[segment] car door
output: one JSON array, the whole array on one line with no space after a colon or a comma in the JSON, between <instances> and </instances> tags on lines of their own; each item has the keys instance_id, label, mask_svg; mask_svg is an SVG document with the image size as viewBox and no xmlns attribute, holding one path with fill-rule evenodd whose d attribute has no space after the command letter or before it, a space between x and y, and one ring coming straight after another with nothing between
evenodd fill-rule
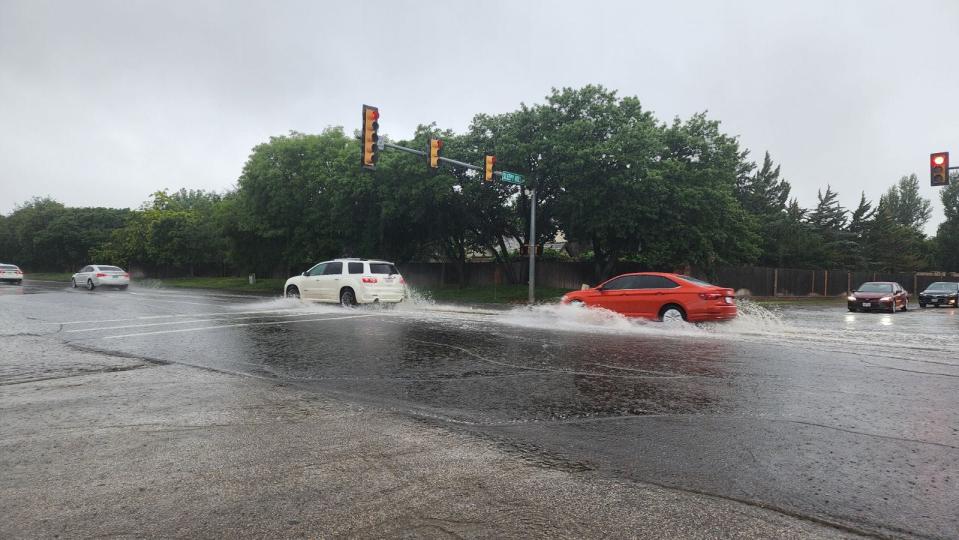
<instances>
[{"instance_id":1,"label":"car door","mask_svg":"<svg viewBox=\"0 0 959 540\"><path fill-rule=\"evenodd\" d=\"M319 278L317 282L317 299L324 301L339 301L339 293L340 287L343 282L343 263L339 261L334 261L326 264L323 273Z\"/></svg>"},{"instance_id":2,"label":"car door","mask_svg":"<svg viewBox=\"0 0 959 540\"><path fill-rule=\"evenodd\" d=\"M85 284L90 277L92 273L92 266L85 266L78 272L78 276L76 278L76 282L79 284Z\"/></svg>"},{"instance_id":3,"label":"car door","mask_svg":"<svg viewBox=\"0 0 959 540\"><path fill-rule=\"evenodd\" d=\"M635 276L626 275L611 279L598 288L597 293L592 302L594 306L599 307L624 314L628 314L628 296L633 285Z\"/></svg>"},{"instance_id":4,"label":"car door","mask_svg":"<svg viewBox=\"0 0 959 540\"><path fill-rule=\"evenodd\" d=\"M319 300L320 290L320 282L327 263L323 262L316 265L305 272L304 279L301 280L300 294L303 299Z\"/></svg>"},{"instance_id":5,"label":"car door","mask_svg":"<svg viewBox=\"0 0 959 540\"><path fill-rule=\"evenodd\" d=\"M658 318L660 309L666 304L673 303L683 305L682 299L678 297L676 293L679 288L677 283L663 276L645 275L638 278L636 285L636 290L632 292L631 304L635 316L650 318Z\"/></svg>"}]
</instances>

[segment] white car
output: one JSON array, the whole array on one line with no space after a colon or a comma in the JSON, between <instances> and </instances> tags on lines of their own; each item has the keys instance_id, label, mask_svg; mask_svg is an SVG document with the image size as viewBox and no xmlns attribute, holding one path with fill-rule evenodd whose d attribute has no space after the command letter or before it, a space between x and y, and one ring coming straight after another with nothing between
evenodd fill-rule
<instances>
[{"instance_id":1,"label":"white car","mask_svg":"<svg viewBox=\"0 0 959 540\"><path fill-rule=\"evenodd\" d=\"M21 284L23 279L23 273L20 268L15 265L0 263L0 282L12 282L17 284Z\"/></svg>"},{"instance_id":2,"label":"white car","mask_svg":"<svg viewBox=\"0 0 959 540\"><path fill-rule=\"evenodd\" d=\"M358 304L393 304L401 302L406 296L406 287L405 282L393 263L385 261L357 259L337 259L317 264L300 275L289 278L284 287L285 298L300 298L312 301L339 303L345 306L352 306Z\"/></svg>"},{"instance_id":3,"label":"white car","mask_svg":"<svg viewBox=\"0 0 959 540\"><path fill-rule=\"evenodd\" d=\"M129 285L130 281L129 274L119 267L104 265L88 265L72 276L72 286L75 288L82 286L90 290L100 286L111 286L126 289Z\"/></svg>"}]
</instances>

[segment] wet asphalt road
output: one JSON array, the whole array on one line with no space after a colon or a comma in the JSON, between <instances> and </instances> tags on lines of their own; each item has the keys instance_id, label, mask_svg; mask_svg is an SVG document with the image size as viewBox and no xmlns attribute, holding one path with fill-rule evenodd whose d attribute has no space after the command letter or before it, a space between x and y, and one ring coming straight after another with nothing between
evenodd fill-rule
<instances>
[{"instance_id":1,"label":"wet asphalt road","mask_svg":"<svg viewBox=\"0 0 959 540\"><path fill-rule=\"evenodd\" d=\"M260 377L310 391L394 410L432 424L481 437L542 466L652 483L747 502L793 515L879 535L953 538L959 534L959 314L954 308L893 314L848 314L842 306L820 305L771 311L746 305L739 320L724 325L671 327L556 306L494 310L412 303L391 311L341 308L203 292L134 288L127 291L73 290L56 283L0 286L6 309L0 315L4 334L38 334L78 349ZM30 363L3 362L0 372L2 381L43 379L43 358Z\"/></svg>"}]
</instances>

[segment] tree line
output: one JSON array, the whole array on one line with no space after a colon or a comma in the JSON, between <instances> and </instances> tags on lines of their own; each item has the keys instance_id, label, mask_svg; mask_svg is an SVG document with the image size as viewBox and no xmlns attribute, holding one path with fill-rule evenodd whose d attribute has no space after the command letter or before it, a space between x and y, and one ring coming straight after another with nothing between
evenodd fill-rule
<instances>
[{"instance_id":1,"label":"tree line","mask_svg":"<svg viewBox=\"0 0 959 540\"><path fill-rule=\"evenodd\" d=\"M873 202L862 194L857 208L844 208L831 185L821 189L815 207L802 208L768 152L759 164L706 113L661 122L634 97L622 97L600 86L555 90L543 102L498 115L478 114L463 134L423 124L401 145L425 149L430 137L442 138L446 156L478 164L486 152L497 155L497 169L520 173L537 189L536 244L552 241L560 231L567 241L565 249L545 256L592 262L597 279L608 276L617 261L631 260L651 269L669 270L693 268L706 273L720 265L743 264L798 268L903 271L931 269L959 270L959 181L940 191L947 218L933 238L922 232L932 213L930 201L920 196L917 175L904 176ZM93 261L142 268L155 275L247 273L288 275L322 259L343 256L387 258L398 262L440 260L454 263L461 276L470 257L481 252L503 263L516 259L515 245L528 243L530 201L526 191L510 184L482 182L474 171L447 168L431 175L422 159L395 152L382 152L375 172L362 171L358 139L335 126L318 134L288 133L254 147L234 188L223 194L192 190L155 192L139 209L71 208L49 198L34 198L0 219L0 259L34 271L68 271ZM504 263L507 279L517 280Z\"/></svg>"}]
</instances>

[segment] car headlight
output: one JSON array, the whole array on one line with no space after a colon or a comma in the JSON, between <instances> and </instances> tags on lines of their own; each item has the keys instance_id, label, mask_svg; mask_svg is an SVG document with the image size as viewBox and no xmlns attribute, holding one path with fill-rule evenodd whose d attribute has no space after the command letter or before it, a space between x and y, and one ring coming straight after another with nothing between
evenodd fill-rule
<instances>
[{"instance_id":1,"label":"car headlight","mask_svg":"<svg viewBox=\"0 0 959 540\"><path fill-rule=\"evenodd\" d=\"M887 302L892 300L892 297L890 296L885 296L879 299L882 302Z\"/></svg>"},{"instance_id":2,"label":"car headlight","mask_svg":"<svg viewBox=\"0 0 959 540\"><path fill-rule=\"evenodd\" d=\"M851 295L847 297L847 300L852 302L857 300L855 296Z\"/></svg>"}]
</instances>

